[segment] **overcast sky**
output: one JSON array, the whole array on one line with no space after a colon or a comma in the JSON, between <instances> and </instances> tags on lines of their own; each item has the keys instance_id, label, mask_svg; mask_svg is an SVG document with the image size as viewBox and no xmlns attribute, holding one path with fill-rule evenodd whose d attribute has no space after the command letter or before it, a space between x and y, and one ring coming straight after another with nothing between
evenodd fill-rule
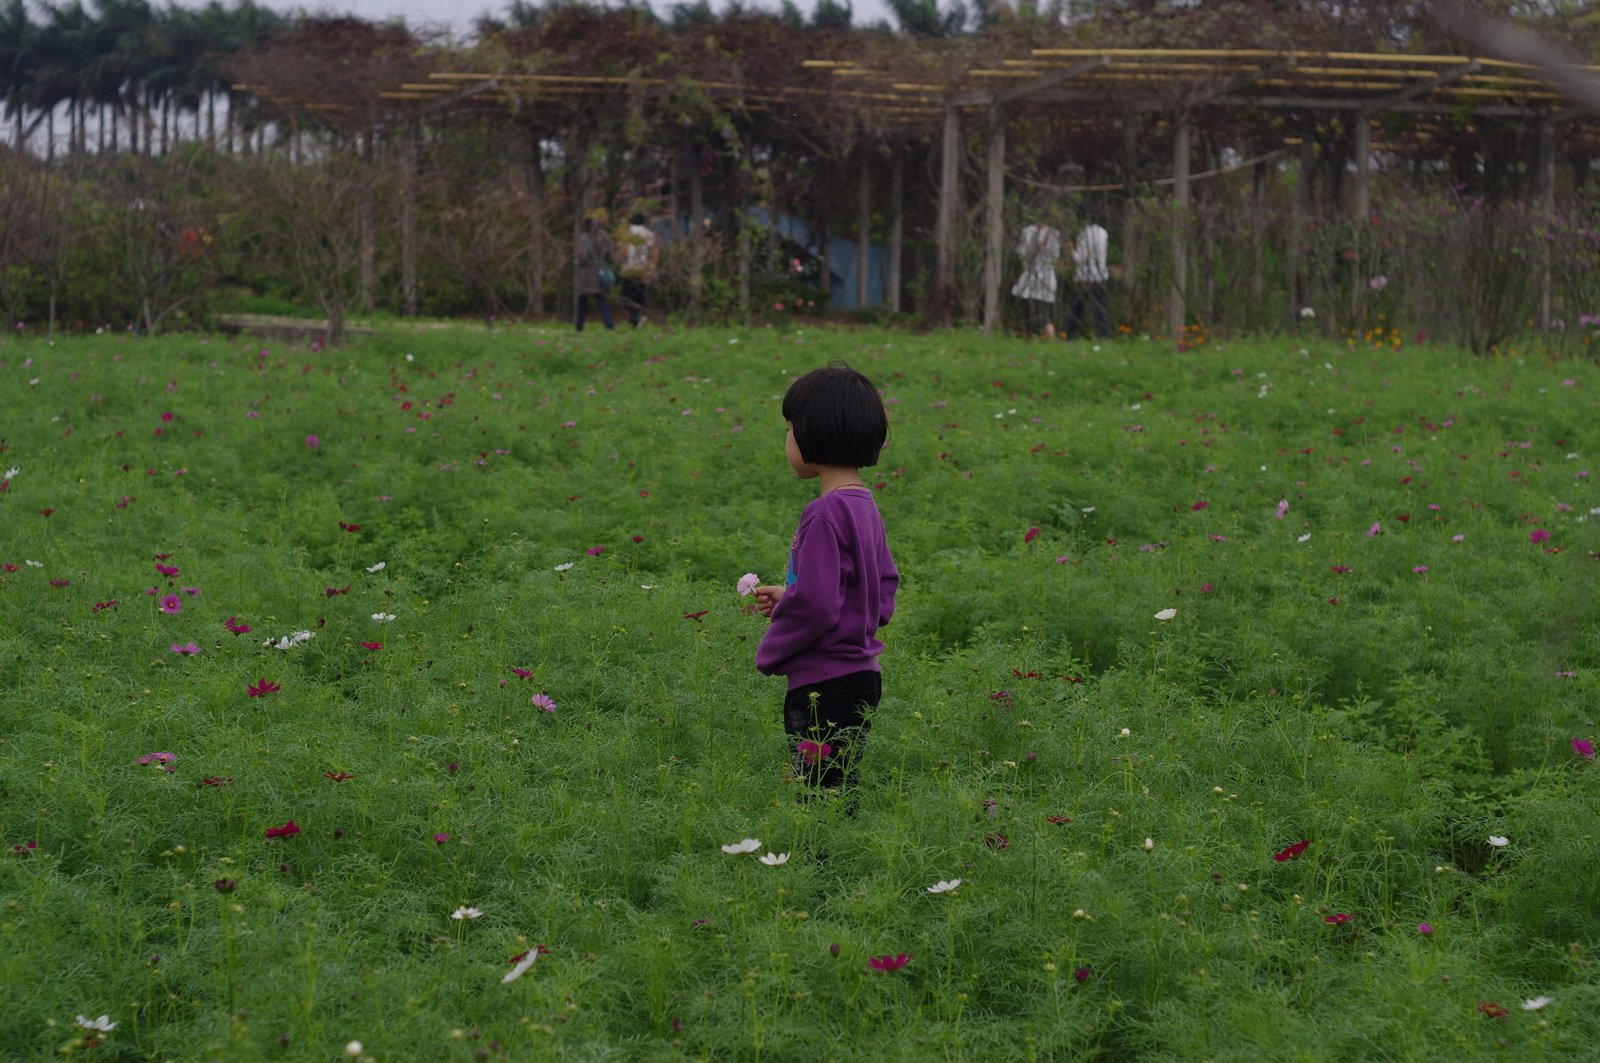
<instances>
[{"instance_id":1,"label":"overcast sky","mask_svg":"<svg viewBox=\"0 0 1600 1063\"><path fill-rule=\"evenodd\" d=\"M289 0L264 0L264 6L286 11L302 8L319 13L348 14L375 21L401 15L409 24L442 23L461 34L470 31L473 20L483 13L500 14L507 5L499 0L308 0L302 3ZM856 25L866 25L882 20L894 23L883 0L852 0L853 20ZM778 9L778 0L752 0L749 7ZM815 0L795 0L797 8L809 15L815 4ZM665 12L670 6L671 0L651 0L656 12ZM719 10L725 5L724 0L712 0L713 8Z\"/></svg>"}]
</instances>

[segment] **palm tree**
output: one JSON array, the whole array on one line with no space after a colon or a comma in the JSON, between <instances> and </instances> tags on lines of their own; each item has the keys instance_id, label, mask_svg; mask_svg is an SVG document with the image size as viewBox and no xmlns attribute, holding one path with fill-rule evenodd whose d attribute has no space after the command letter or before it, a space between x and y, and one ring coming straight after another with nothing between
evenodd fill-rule
<instances>
[{"instance_id":1,"label":"palm tree","mask_svg":"<svg viewBox=\"0 0 1600 1063\"><path fill-rule=\"evenodd\" d=\"M3 114L14 121L14 147L21 151L24 143L24 126L28 101L31 95L36 54L35 50L38 28L30 21L24 0L5 0L0 5L0 96L3 100Z\"/></svg>"}]
</instances>

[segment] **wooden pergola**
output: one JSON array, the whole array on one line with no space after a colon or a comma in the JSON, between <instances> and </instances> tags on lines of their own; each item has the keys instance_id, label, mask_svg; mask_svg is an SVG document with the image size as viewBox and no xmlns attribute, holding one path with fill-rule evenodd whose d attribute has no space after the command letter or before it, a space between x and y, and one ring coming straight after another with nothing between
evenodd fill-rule
<instances>
[{"instance_id":1,"label":"wooden pergola","mask_svg":"<svg viewBox=\"0 0 1600 1063\"><path fill-rule=\"evenodd\" d=\"M1030 48L1016 54L956 55L898 40L892 48L863 49L857 57L801 59L791 83L756 87L734 81L691 81L698 90L735 102L745 113L806 108L824 101L847 102L881 128L940 133L941 147L934 298L947 306L955 286L955 251L963 122L983 121L987 136L983 323L990 331L1000 322L1007 115L1021 110L1068 105L1095 127L1121 127L1125 155L1133 157L1140 115L1159 115L1171 131L1173 205L1182 213L1191 205L1191 128L1203 109L1343 116L1353 132L1351 212L1361 218L1371 211L1372 121L1381 113L1521 120L1537 124L1536 194L1542 207L1553 208L1556 130L1562 123L1589 118L1592 112L1526 64L1473 56L1246 49ZM524 111L546 104L571 106L575 99L672 93L687 84L683 78L586 75L510 70L432 70L427 77L379 87L372 104L413 127L421 116L468 108ZM1173 226L1168 325L1174 336L1181 334L1186 315L1188 235L1185 226ZM892 196L889 303L898 310L903 169L897 155ZM285 109L335 111L350 104L266 96L261 85L235 85ZM864 157L860 173L859 240L866 251L870 176ZM1311 144L1298 142L1300 167L1312 166ZM866 275L861 270L859 296L865 304ZM1548 313L1548 280L1542 298ZM415 166L415 150L404 153Z\"/></svg>"}]
</instances>

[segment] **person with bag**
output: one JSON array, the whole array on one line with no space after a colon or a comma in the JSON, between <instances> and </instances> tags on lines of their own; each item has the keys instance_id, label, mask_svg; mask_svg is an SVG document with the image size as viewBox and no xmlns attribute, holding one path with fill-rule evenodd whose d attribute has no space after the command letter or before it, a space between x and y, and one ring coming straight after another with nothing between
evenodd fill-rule
<instances>
[{"instance_id":1,"label":"person with bag","mask_svg":"<svg viewBox=\"0 0 1600 1063\"><path fill-rule=\"evenodd\" d=\"M606 291L615 283L615 272L610 264L615 255L615 245L603 226L598 212L587 217L577 243L575 258L576 330L580 332L584 329L589 297L594 296L606 330L614 330L614 323Z\"/></svg>"},{"instance_id":2,"label":"person with bag","mask_svg":"<svg viewBox=\"0 0 1600 1063\"><path fill-rule=\"evenodd\" d=\"M632 326L636 329L642 321L648 320L645 310L649 286L654 283L659 261L659 245L656 235L645 223L645 216L641 213L635 213L622 237L624 259L620 273L622 299Z\"/></svg>"},{"instance_id":3,"label":"person with bag","mask_svg":"<svg viewBox=\"0 0 1600 1063\"><path fill-rule=\"evenodd\" d=\"M1061 256L1061 235L1058 229L1037 220L1022 231L1016 250L1022 266L1022 272L1011 289L1012 295L1023 299L1027 306L1027 327L1029 336L1054 336L1053 312L1057 293L1056 265Z\"/></svg>"}]
</instances>

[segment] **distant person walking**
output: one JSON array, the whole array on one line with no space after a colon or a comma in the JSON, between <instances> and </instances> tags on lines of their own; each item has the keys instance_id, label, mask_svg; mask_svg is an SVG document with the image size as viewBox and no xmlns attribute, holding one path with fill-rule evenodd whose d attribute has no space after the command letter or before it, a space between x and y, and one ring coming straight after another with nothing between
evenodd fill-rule
<instances>
[{"instance_id":1,"label":"distant person walking","mask_svg":"<svg viewBox=\"0 0 1600 1063\"><path fill-rule=\"evenodd\" d=\"M1107 262L1109 237L1107 230L1093 216L1077 236L1073 249L1074 273L1074 285L1067 322L1068 339L1076 339L1085 324L1085 299L1093 304L1097 334L1103 338L1110 336L1107 288L1109 273Z\"/></svg>"},{"instance_id":2,"label":"distant person walking","mask_svg":"<svg viewBox=\"0 0 1600 1063\"><path fill-rule=\"evenodd\" d=\"M622 298L628 312L630 324L635 328L648 319L645 311L649 287L654 283L659 261L659 244L655 233L646 226L644 214L635 212L623 237L624 255L620 273Z\"/></svg>"},{"instance_id":3,"label":"distant person walking","mask_svg":"<svg viewBox=\"0 0 1600 1063\"><path fill-rule=\"evenodd\" d=\"M615 244L604 229L599 216L592 214L585 219L576 247L576 330L580 332L584 329L589 296L595 297L605 328L610 331L615 326L606 293L614 279L610 264L615 255Z\"/></svg>"},{"instance_id":4,"label":"distant person walking","mask_svg":"<svg viewBox=\"0 0 1600 1063\"><path fill-rule=\"evenodd\" d=\"M1054 336L1053 314L1058 284L1056 265L1061 256L1061 233L1053 227L1037 221L1023 228L1016 250L1022 266L1022 272L1010 290L1012 295L1024 300L1027 308L1027 329L1029 335Z\"/></svg>"}]
</instances>

